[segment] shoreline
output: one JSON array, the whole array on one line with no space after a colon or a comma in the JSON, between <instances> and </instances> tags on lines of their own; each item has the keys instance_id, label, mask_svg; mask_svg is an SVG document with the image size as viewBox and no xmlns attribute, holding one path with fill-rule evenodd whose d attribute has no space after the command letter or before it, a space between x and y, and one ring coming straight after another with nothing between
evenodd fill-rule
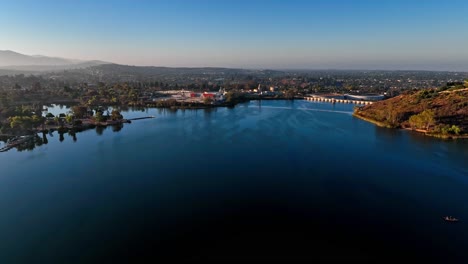
<instances>
[{"instance_id":1,"label":"shoreline","mask_svg":"<svg viewBox=\"0 0 468 264\"><path fill-rule=\"evenodd\" d=\"M428 132L425 130L421 130L408 128L398 127L392 127L383 123L363 116L358 114L359 113L353 113L353 116L362 120L366 121L375 125L381 127L389 129L397 129L415 132L426 136L438 138L446 140L447 140L468 139L468 134L458 135L449 135L433 133Z\"/></svg>"},{"instance_id":2,"label":"shoreline","mask_svg":"<svg viewBox=\"0 0 468 264\"><path fill-rule=\"evenodd\" d=\"M257 97L259 98L251 97L246 98L236 99L231 102L224 102L216 104L206 104L198 102L181 102L179 101L174 104L176 105L158 106L158 102L150 101L139 104L129 105L123 105L120 107L140 107L162 109L190 109L194 110L201 109L207 109L221 107L234 107L238 104L253 101L260 101L264 100L267 101L276 100L280 101L287 100L304 100L304 97L298 97L290 98L280 97L276 98L272 97Z\"/></svg>"},{"instance_id":3,"label":"shoreline","mask_svg":"<svg viewBox=\"0 0 468 264\"><path fill-rule=\"evenodd\" d=\"M147 116L133 119L125 119L101 122L96 122L91 119L82 119L83 123L79 125L66 124L64 125L44 125L28 131L17 131L18 134L13 131L1 135L5 138L10 138L20 136L26 136L39 133L47 133L53 131L57 131L60 133L72 132L73 133L85 131L99 127L120 126L126 123L131 123L131 120L135 120L151 118L156 118L153 116ZM177 105L167 106L157 106L153 105L137 106L133 106L136 107L160 109L183 110L194 110L211 109L219 107L224 107L231 108L242 103L247 103L251 101L260 101L264 100L268 101L275 100L305 100L302 98L297 97L295 98L246 98L242 100L237 100L234 102L218 104L208 104L186 105L177 101ZM393 127L386 124L361 115L355 111L352 116L380 127L392 129L398 129L411 131L428 136L447 140L468 139L468 134L458 135L452 135L438 134L425 131L402 127ZM121 106L122 107L132 107L132 106ZM55 102L55 104L60 104L60 102Z\"/></svg>"},{"instance_id":4,"label":"shoreline","mask_svg":"<svg viewBox=\"0 0 468 264\"><path fill-rule=\"evenodd\" d=\"M41 128L37 128L27 131L22 131L25 133L18 133L17 135L11 134L8 135L2 134L4 143L6 144L0 145L0 152L6 152L13 148L18 147L26 143L31 140L35 140L35 138L41 134L44 135L53 132L57 131L61 136L66 133L73 135L77 133L82 132L93 129L100 128L106 128L112 126L123 126L124 123L132 123L132 120L140 120L144 119L157 118L154 116L145 116L143 117L134 118L100 122L92 122L89 120L83 124L79 125L51 125L45 126Z\"/></svg>"},{"instance_id":5,"label":"shoreline","mask_svg":"<svg viewBox=\"0 0 468 264\"><path fill-rule=\"evenodd\" d=\"M8 131L1 134L4 139L4 141L13 138L21 136L28 136L41 133L47 133L55 131L62 133L70 132L73 133L81 132L99 127L106 128L110 126L120 126L125 123L129 123L133 120L145 119L150 118L156 118L153 116L136 118L101 122L96 122L91 119L79 119L84 122L79 125L68 124L58 125L41 125L33 129L25 130L15 130L8 129ZM287 98L283 97L279 98L266 97L262 98L238 98L231 102L225 102L218 104L207 104L197 103L193 104L182 102L177 102L176 105L170 105L158 106L153 102L147 102L140 105L108 105L115 107L129 108L133 107L142 108L167 109L172 110L203 110L221 107L232 108L241 103L247 103L253 100L257 101L266 100L303 100L303 97ZM69 104L74 105L79 102L74 101L62 100L58 100L53 102L49 101L44 105L63 104Z\"/></svg>"},{"instance_id":6,"label":"shoreline","mask_svg":"<svg viewBox=\"0 0 468 264\"><path fill-rule=\"evenodd\" d=\"M354 112L353 115L355 117L363 120L378 126L381 127L387 128L391 129L394 128L382 122L371 119L358 114L359 113Z\"/></svg>"}]
</instances>

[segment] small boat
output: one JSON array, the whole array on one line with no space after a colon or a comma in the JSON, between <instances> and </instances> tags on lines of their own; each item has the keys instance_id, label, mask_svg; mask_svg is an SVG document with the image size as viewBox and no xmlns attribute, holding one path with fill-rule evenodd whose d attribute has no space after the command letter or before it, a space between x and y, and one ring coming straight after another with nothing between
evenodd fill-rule
<instances>
[{"instance_id":1,"label":"small boat","mask_svg":"<svg viewBox=\"0 0 468 264\"><path fill-rule=\"evenodd\" d=\"M445 221L452 222L457 222L460 220L456 218L451 216L446 216L443 218Z\"/></svg>"}]
</instances>

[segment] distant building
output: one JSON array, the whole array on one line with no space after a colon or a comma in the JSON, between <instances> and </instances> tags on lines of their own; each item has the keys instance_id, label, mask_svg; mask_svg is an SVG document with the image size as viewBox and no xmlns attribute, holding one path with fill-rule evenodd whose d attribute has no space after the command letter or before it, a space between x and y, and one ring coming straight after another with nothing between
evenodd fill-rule
<instances>
[{"instance_id":1,"label":"distant building","mask_svg":"<svg viewBox=\"0 0 468 264\"><path fill-rule=\"evenodd\" d=\"M216 102L221 102L225 100L224 94L217 92L205 92L200 96L203 98L211 98Z\"/></svg>"},{"instance_id":2,"label":"distant building","mask_svg":"<svg viewBox=\"0 0 468 264\"><path fill-rule=\"evenodd\" d=\"M201 95L203 98L213 98L214 100L215 96L215 93L210 93L206 92Z\"/></svg>"}]
</instances>

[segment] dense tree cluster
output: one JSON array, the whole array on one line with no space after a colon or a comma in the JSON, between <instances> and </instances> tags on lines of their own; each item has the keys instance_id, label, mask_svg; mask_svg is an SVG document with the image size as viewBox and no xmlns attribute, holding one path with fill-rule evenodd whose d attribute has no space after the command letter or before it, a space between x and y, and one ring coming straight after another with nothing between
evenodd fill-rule
<instances>
[{"instance_id":1,"label":"dense tree cluster","mask_svg":"<svg viewBox=\"0 0 468 264\"><path fill-rule=\"evenodd\" d=\"M410 126L417 129L421 129L428 130L429 128L435 124L434 113L433 111L427 109L420 113L415 115L413 115L409 118L409 122Z\"/></svg>"}]
</instances>

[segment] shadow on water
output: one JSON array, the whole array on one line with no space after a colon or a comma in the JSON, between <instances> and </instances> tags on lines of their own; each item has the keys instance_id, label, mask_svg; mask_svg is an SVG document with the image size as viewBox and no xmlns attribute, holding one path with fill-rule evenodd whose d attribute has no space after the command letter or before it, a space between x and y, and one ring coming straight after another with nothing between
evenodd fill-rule
<instances>
[{"instance_id":1,"label":"shadow on water","mask_svg":"<svg viewBox=\"0 0 468 264\"><path fill-rule=\"evenodd\" d=\"M48 144L48 140L46 134L43 134L41 138L39 135L37 135L32 139L25 142L19 145L14 147L15 148L20 152L25 151L31 151L37 147L39 147L43 145Z\"/></svg>"},{"instance_id":2,"label":"shadow on water","mask_svg":"<svg viewBox=\"0 0 468 264\"><path fill-rule=\"evenodd\" d=\"M49 137L53 138L56 131L59 137L58 138L59 142L65 142L65 133L74 141L72 142L77 142L77 135L80 131L71 130L67 131L57 131L49 130L48 132L44 132L41 134L37 134L34 138L12 148L20 152L25 151L31 151L36 148L49 143ZM4 143L0 145L1 147L6 146L13 137L4 136L0 138L0 141L3 141ZM113 132L120 132L124 126L124 124L119 124L117 125L112 125L111 128ZM97 135L103 135L103 132L108 128L103 126L96 126L95 129Z\"/></svg>"},{"instance_id":3,"label":"shadow on water","mask_svg":"<svg viewBox=\"0 0 468 264\"><path fill-rule=\"evenodd\" d=\"M125 126L122 124L116 124L118 125L114 125L112 126L112 130L113 132L117 132L121 131L121 129Z\"/></svg>"},{"instance_id":4,"label":"shadow on water","mask_svg":"<svg viewBox=\"0 0 468 264\"><path fill-rule=\"evenodd\" d=\"M119 108L121 112L148 112L148 108L142 107L132 107L124 106L120 106Z\"/></svg>"},{"instance_id":5,"label":"shadow on water","mask_svg":"<svg viewBox=\"0 0 468 264\"><path fill-rule=\"evenodd\" d=\"M42 135L42 140L44 144L48 144L47 133L43 132Z\"/></svg>"},{"instance_id":6,"label":"shadow on water","mask_svg":"<svg viewBox=\"0 0 468 264\"><path fill-rule=\"evenodd\" d=\"M385 140L395 141L396 140L400 140L401 138L401 134L403 131L397 129L393 129L376 126L375 127L375 133L377 134Z\"/></svg>"},{"instance_id":7,"label":"shadow on water","mask_svg":"<svg viewBox=\"0 0 468 264\"><path fill-rule=\"evenodd\" d=\"M206 118L210 118L213 113L216 112L216 108L207 108L203 109L204 114Z\"/></svg>"},{"instance_id":8,"label":"shadow on water","mask_svg":"<svg viewBox=\"0 0 468 264\"><path fill-rule=\"evenodd\" d=\"M77 141L76 132L72 130L71 129L68 133L69 136L72 137L73 141L76 142Z\"/></svg>"},{"instance_id":9,"label":"shadow on water","mask_svg":"<svg viewBox=\"0 0 468 264\"><path fill-rule=\"evenodd\" d=\"M457 149L461 153L466 153L468 159L468 151L462 151L468 149L468 139L446 139L428 136L422 134L417 132L411 131L402 131L400 132L405 133L410 141L413 142L422 147L441 146L453 148Z\"/></svg>"},{"instance_id":10,"label":"shadow on water","mask_svg":"<svg viewBox=\"0 0 468 264\"><path fill-rule=\"evenodd\" d=\"M59 141L62 142L64 141L64 132L59 132Z\"/></svg>"},{"instance_id":11,"label":"shadow on water","mask_svg":"<svg viewBox=\"0 0 468 264\"><path fill-rule=\"evenodd\" d=\"M106 128L107 127L101 126L96 126L95 130L97 135L101 136Z\"/></svg>"}]
</instances>

